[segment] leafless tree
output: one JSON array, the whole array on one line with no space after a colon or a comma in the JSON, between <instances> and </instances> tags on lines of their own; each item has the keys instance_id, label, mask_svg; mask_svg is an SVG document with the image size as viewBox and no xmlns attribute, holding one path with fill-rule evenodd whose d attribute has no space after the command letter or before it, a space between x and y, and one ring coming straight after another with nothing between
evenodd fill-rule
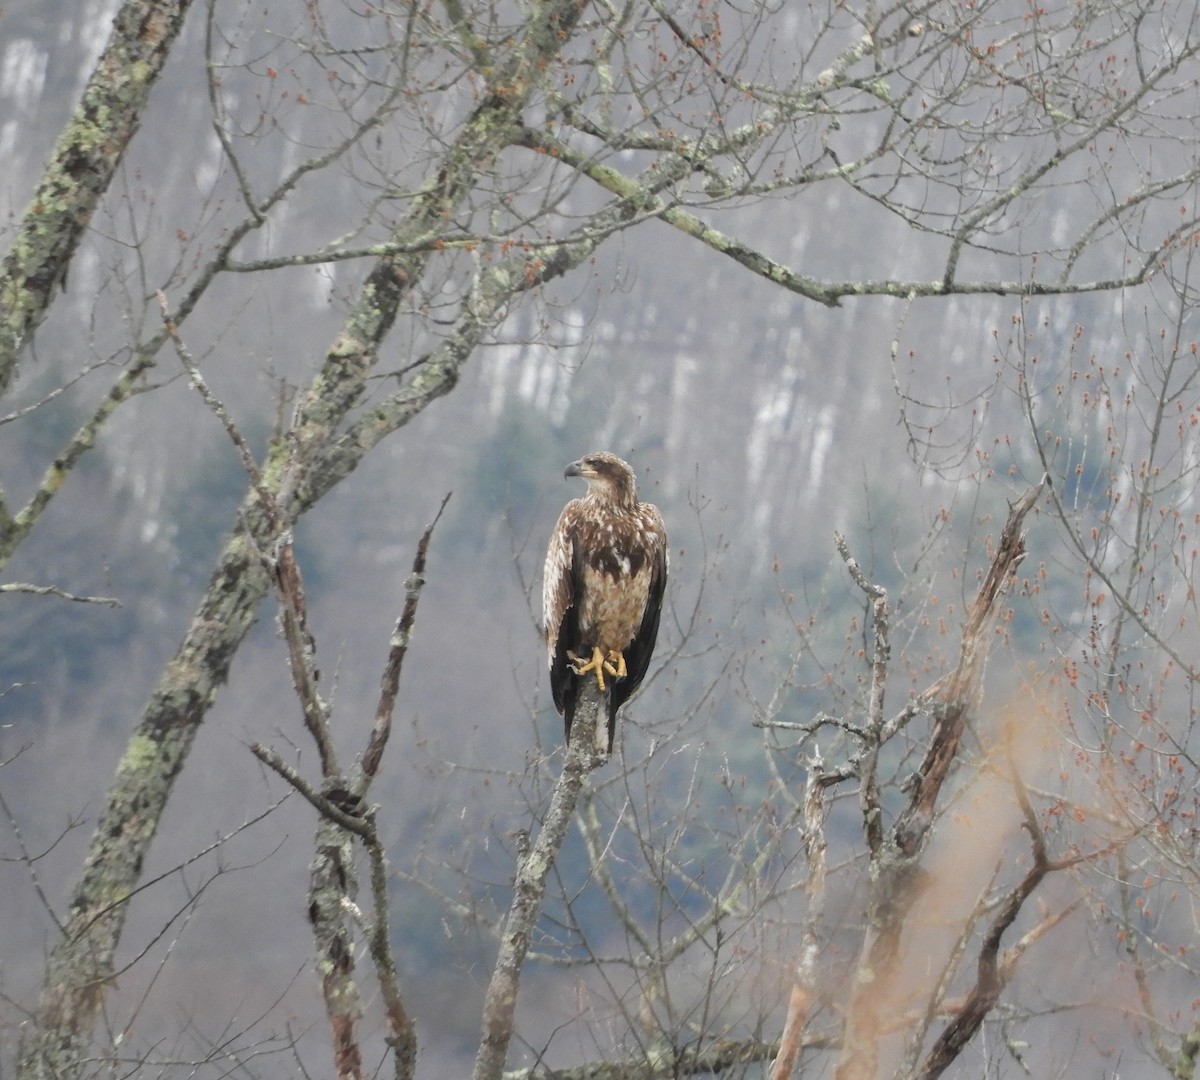
<instances>
[{"instance_id":1,"label":"leafless tree","mask_svg":"<svg viewBox=\"0 0 1200 1080\"><path fill-rule=\"evenodd\" d=\"M271 436L257 459L242 439L248 485L186 634L133 728L46 965L45 983L22 1040L19 1076L75 1076L86 1066L128 912L157 829L203 722L266 596L279 592L304 719L320 753L320 778L287 777L315 806L344 872L358 843L373 873L367 941L381 945L380 849L364 810L372 743L353 775L323 735L323 707L306 671L306 618L286 539L298 520L395 434L456 387L470 360L530 310L541 335L557 282L581 288L604 245L666 225L709 259L832 309L848 298L1063 297L1137 289L1158 276L1176 282L1180 329L1192 304L1187 274L1197 220L1194 91L1200 35L1190 6L1137 4L1031 7L1011 2L780 6L543 0L522 6L308 4L300 14L214 0L202 9L163 0L127 0L26 209L14 219L0 275L0 384L14 429L69 390L84 419L40 460L20 506L0 502L0 563L27 547L99 437L185 366L194 381L211 354L243 350L277 304L294 313L316 267L329 276L341 324L307 355L289 358L280 396L259 417ZM1048 912L1008 946L1002 941L1043 879L1126 854L1129 820L1116 820L1090 843L1054 851L1016 738L988 761L1029 844L1023 873L1009 860L960 922L962 940L916 1004L888 1004L914 905L931 878L924 863L975 703L985 636L1022 554L1020 532L1034 496L1021 493L968 611L957 657L895 712L883 709L889 660L887 599L846 550L843 560L872 602L867 695L856 715L759 719L773 739L796 723L806 776L780 775L761 812L740 818L726 876L691 927L647 939L605 866L605 828L582 763L568 756L564 793L546 819L547 845L579 827L601 891L638 946L625 967L639 994L627 1017L639 1068L666 1076L770 1059L785 1076L807 1045L835 1046L842 1077L874 1075L891 1014L903 1019L897 1070L939 1074L980 1029L1026 948L1062 921L1069 903ZM1123 674L1132 633L1170 657L1191 690L1193 666L1157 624L1184 593L1146 584L1144 558L1186 505L1154 506L1158 438L1186 402L1194 370L1182 334L1133 375L1157 388L1146 472L1133 475L1131 540L1115 539L1118 514L1092 535L1067 501L1081 490L1038 415L1040 396L1069 375L1032 378L1032 356L1015 367L1028 406L1031 484L1050 473L1049 503L1089 580L1088 615L1114 604L1115 617L1084 650L1109 681L1102 700L1152 692ZM802 896L801 935L783 1036L712 1036L720 1024L672 1013L668 971L677 959L710 949L714 989L728 920L750 941L758 913ZM827 998L814 973L828 950L825 819L833 790L856 784L869 884L842 1031L813 1035L813 1002ZM518 974L553 860L535 843L518 863L516 896L529 900L500 946L512 979L491 998L477 1076L497 1076L507 1059ZM738 227L745 207L768 198L794 217L778 235L808 229L851 238L822 266L790 265L802 250ZM915 771L893 816L880 793L880 754L902 742ZM195 186L186 219L165 224L154 212L154 184ZM409 1075L413 1057L399 999L386 990L398 1074ZM326 946L353 934L350 881L328 911ZM1155 1006L1158 1059L1194 1063L1195 1025L1176 1048ZM828 726L851 748L839 762L818 755L813 737ZM4 589L77 597L66 581L12 581ZM967 954L978 975L956 1000L950 990ZM349 1018L356 1007L326 982L330 1015ZM1189 733L1169 731L1178 754L1155 758L1155 768L1177 768ZM1190 580L1186 524L1178 524L1179 581ZM838 215L807 214L824 190L841 198ZM668 877L669 846L636 831ZM358 1070L349 1034L336 1056L340 1073ZM898 239L882 271L876 234ZM1170 450L1177 476L1191 476L1186 450ZM322 788L350 785L351 811ZM1127 752L1110 727L1103 754ZM158 78L170 59L180 85ZM156 140L139 154L139 128ZM387 988L386 959L371 952Z\"/></svg>"},{"instance_id":2,"label":"leafless tree","mask_svg":"<svg viewBox=\"0 0 1200 1080\"><path fill-rule=\"evenodd\" d=\"M1041 677L1042 693L1075 746L1073 782L1063 788L1055 805L1063 820L1072 823L1078 839L1122 832L1129 836L1084 892L1097 925L1095 948L1128 983L1128 1000L1121 1002L1163 1073L1175 1078L1195 1076L1199 1027L1194 1002L1185 988L1195 977L1193 908L1197 892L1195 771L1196 685L1195 528L1196 524L1197 344L1191 335L1196 255L1190 245L1186 256L1161 276L1148 303L1126 306L1126 349L1118 355L1095 352L1085 326L1072 327L1061 379L1041 369L1044 326L1017 323L1003 350L1017 383L1028 426L1028 446L1055 479L1049 504L1059 540L1057 560L1078 569L1075 591L1045 588L1042 621L1059 643Z\"/></svg>"}]
</instances>

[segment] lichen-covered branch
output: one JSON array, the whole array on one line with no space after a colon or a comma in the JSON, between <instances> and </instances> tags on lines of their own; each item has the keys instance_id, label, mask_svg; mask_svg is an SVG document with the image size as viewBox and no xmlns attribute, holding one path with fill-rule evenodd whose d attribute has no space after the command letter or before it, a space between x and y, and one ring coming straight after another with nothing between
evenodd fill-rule
<instances>
[{"instance_id":1,"label":"lichen-covered branch","mask_svg":"<svg viewBox=\"0 0 1200 1080\"><path fill-rule=\"evenodd\" d=\"M22 509L15 513L8 511L0 491L0 567L5 564L19 545L25 540L84 456L94 447L99 436L120 406L145 389L147 375L156 365L159 351L172 333L168 326L138 345L133 357L94 409L45 469L41 481ZM266 222L268 212L286 198L306 175L332 163L379 123L383 110L371 117L357 130L329 151L302 163L285 175L277 186L256 205L244 219L230 229L171 313L169 325L177 325L193 312L210 287L228 265L231 254L246 237Z\"/></svg>"},{"instance_id":2,"label":"lichen-covered branch","mask_svg":"<svg viewBox=\"0 0 1200 1080\"><path fill-rule=\"evenodd\" d=\"M314 954L331 1032L335 1069L340 1080L360 1080L364 1075L358 1023L362 1008L355 963L355 929L362 928L384 1001L397 1080L411 1080L416 1070L417 1032L404 1003L390 941L386 858L376 827L376 810L364 803L387 743L404 655L414 627L431 534L446 504L446 498L421 537L406 588L406 602L392 639L382 679L382 691L365 756L349 776L339 772L331 746L328 712L323 708L314 729L315 655L310 651L312 637L306 623L294 615L304 610L302 580L289 540L282 546L280 568L274 575L297 696L308 728L320 752L322 777L319 791L273 751L255 744L251 751L303 795L319 812L310 877L308 912L314 939ZM358 908L354 840L362 842L370 862L371 917L364 918Z\"/></svg>"},{"instance_id":3,"label":"lichen-covered branch","mask_svg":"<svg viewBox=\"0 0 1200 1080\"><path fill-rule=\"evenodd\" d=\"M6 392L16 370L18 354L46 313L55 289L61 286L84 231L139 126L146 103L183 24L192 0L126 0L117 12L110 37L84 89L82 98L60 139L0 266L0 396Z\"/></svg>"},{"instance_id":4,"label":"lichen-covered branch","mask_svg":"<svg viewBox=\"0 0 1200 1080\"><path fill-rule=\"evenodd\" d=\"M505 1071L501 1080L677 1080L684 1077L739 1075L735 1070L773 1060L780 1052L779 1042L728 1039L716 1041L703 1048L683 1047L666 1054L659 1060L601 1061L554 1070L541 1066ZM829 1049L838 1046L837 1039L823 1033L804 1033L800 1040L802 1049Z\"/></svg>"},{"instance_id":5,"label":"lichen-covered branch","mask_svg":"<svg viewBox=\"0 0 1200 1080\"><path fill-rule=\"evenodd\" d=\"M52 950L35 1020L24 1045L18 1071L19 1080L70 1076L78 1066L99 1012L126 914L121 900L134 889L161 815L198 730L270 585L259 554L278 535L265 517L258 492L252 489L243 500L233 533L219 557L206 593L174 659L168 664L135 729L106 798L82 876L72 895L64 936ZM306 391L301 394L292 429L262 468L263 483L290 522L347 474L326 472L321 488L308 484L310 463L334 440L348 413L360 399L379 346L393 325L403 299L421 278L428 251L381 259L368 275L346 322ZM442 227L456 204L514 134L517 116L536 89L550 59L567 41L582 8L575 0L555 0L542 5L496 75L496 87L472 114L396 227L394 239L402 241ZM433 397L415 402L404 423L428 404Z\"/></svg>"},{"instance_id":6,"label":"lichen-covered branch","mask_svg":"<svg viewBox=\"0 0 1200 1080\"><path fill-rule=\"evenodd\" d=\"M826 851L825 822L828 811L825 796L828 785L820 755L816 753L808 762L803 814L806 869L805 893L807 904L803 919L800 949L778 1053L771 1066L770 1080L791 1080L805 1045L805 1035L812 1009L817 1000L820 951L820 933L824 919L826 891Z\"/></svg>"},{"instance_id":7,"label":"lichen-covered branch","mask_svg":"<svg viewBox=\"0 0 1200 1080\"><path fill-rule=\"evenodd\" d=\"M80 460L93 447L100 432L119 406L136 394L145 374L153 364L152 354L142 351L131 365L116 379L108 392L45 470L38 486L21 510L11 515L0 508L0 567L6 564L16 549L27 536Z\"/></svg>"},{"instance_id":8,"label":"lichen-covered branch","mask_svg":"<svg viewBox=\"0 0 1200 1080\"><path fill-rule=\"evenodd\" d=\"M860 809L869 850L874 855L880 851L884 841L882 809L878 780L878 758L884 724L883 710L890 657L889 632L889 610L886 590L868 579L858 563L851 554L843 536L835 533L835 544L853 579L871 603L872 613L873 639L870 688L867 709L867 718L859 767L860 783Z\"/></svg>"},{"instance_id":9,"label":"lichen-covered branch","mask_svg":"<svg viewBox=\"0 0 1200 1080\"><path fill-rule=\"evenodd\" d=\"M358 882L352 834L323 815L318 821L311 864L308 913L314 941L314 962L320 982L332 1039L334 1066L338 1080L363 1080L365 1075L357 1027L362 1010L362 1002L355 974L355 919Z\"/></svg>"},{"instance_id":10,"label":"lichen-covered branch","mask_svg":"<svg viewBox=\"0 0 1200 1080\"><path fill-rule=\"evenodd\" d=\"M120 600L113 597L77 595L53 586L44 586L31 583L10 582L0 584L0 593L20 593L32 595L52 596L73 602L118 608L122 606Z\"/></svg>"},{"instance_id":11,"label":"lichen-covered branch","mask_svg":"<svg viewBox=\"0 0 1200 1080\"><path fill-rule=\"evenodd\" d=\"M513 1033L520 980L544 898L547 879L568 831L581 788L587 775L603 761L593 751L596 727L603 722L604 698L589 681L583 683L562 771L554 787L548 809L537 837L520 859L515 874L513 897L503 930L497 960L486 992L481 1037L472 1076L474 1080L500 1080Z\"/></svg>"}]
</instances>

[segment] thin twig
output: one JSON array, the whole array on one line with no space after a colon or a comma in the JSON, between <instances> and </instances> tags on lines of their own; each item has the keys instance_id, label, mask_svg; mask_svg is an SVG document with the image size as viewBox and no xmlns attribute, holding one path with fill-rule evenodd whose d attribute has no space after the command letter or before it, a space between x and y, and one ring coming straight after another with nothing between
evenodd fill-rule
<instances>
[{"instance_id":1,"label":"thin twig","mask_svg":"<svg viewBox=\"0 0 1200 1080\"><path fill-rule=\"evenodd\" d=\"M156 292L164 326L186 371L193 386L201 396L205 403L221 422L238 452L243 467L255 488L262 506L275 529L280 528L279 509L275 499L263 486L261 472L247 442L224 404L213 394L180 334L164 293L161 289Z\"/></svg>"},{"instance_id":2,"label":"thin twig","mask_svg":"<svg viewBox=\"0 0 1200 1080\"><path fill-rule=\"evenodd\" d=\"M122 604L117 598L98 596L82 596L74 594L53 586L39 586L27 583L5 583L0 585L0 593L22 593L36 595L48 595L74 602L93 604L115 608L122 608Z\"/></svg>"},{"instance_id":3,"label":"thin twig","mask_svg":"<svg viewBox=\"0 0 1200 1080\"><path fill-rule=\"evenodd\" d=\"M264 565L276 589L284 638L287 645L294 688L301 705L306 725L317 746L324 777L336 776L339 771L329 726L329 709L318 691L319 671L316 664L316 642L308 626L306 602L301 572L295 557L293 540L280 498L269 490L247 441L224 404L212 393L179 331L163 291L157 291L164 326L193 385L207 406L220 421L233 444L265 515L272 539L268 550L259 549ZM288 478L295 478L295 454L284 474Z\"/></svg>"}]
</instances>

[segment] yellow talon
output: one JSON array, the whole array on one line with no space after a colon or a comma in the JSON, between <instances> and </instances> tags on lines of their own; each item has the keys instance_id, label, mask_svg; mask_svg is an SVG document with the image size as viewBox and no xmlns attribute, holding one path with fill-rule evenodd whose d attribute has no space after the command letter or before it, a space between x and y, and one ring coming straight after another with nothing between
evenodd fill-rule
<instances>
[{"instance_id":1,"label":"yellow talon","mask_svg":"<svg viewBox=\"0 0 1200 1080\"><path fill-rule=\"evenodd\" d=\"M594 647L591 659L585 662L573 653L569 654L573 662L572 669L578 675L584 675L590 672L595 672L598 690L603 693L605 689L604 676L604 670L607 664L599 647Z\"/></svg>"},{"instance_id":2,"label":"yellow talon","mask_svg":"<svg viewBox=\"0 0 1200 1080\"><path fill-rule=\"evenodd\" d=\"M585 662L582 658L573 653L569 653L572 669L578 676L595 672L598 690L602 693L606 690L604 678L605 673L616 678L624 678L628 674L625 660L622 653L611 649L606 659L598 646L593 649L592 657Z\"/></svg>"}]
</instances>

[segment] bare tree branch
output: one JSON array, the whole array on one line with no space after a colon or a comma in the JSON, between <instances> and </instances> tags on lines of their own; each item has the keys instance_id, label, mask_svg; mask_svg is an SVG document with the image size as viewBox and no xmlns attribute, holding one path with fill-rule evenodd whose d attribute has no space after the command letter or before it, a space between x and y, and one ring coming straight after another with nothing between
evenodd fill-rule
<instances>
[{"instance_id":1,"label":"bare tree branch","mask_svg":"<svg viewBox=\"0 0 1200 1080\"><path fill-rule=\"evenodd\" d=\"M40 586L27 583L1 583L0 588L0 593L20 593L34 595L53 596L70 601L116 608L122 607L121 601L115 598L98 596L84 596L73 594L53 586Z\"/></svg>"},{"instance_id":2,"label":"bare tree branch","mask_svg":"<svg viewBox=\"0 0 1200 1080\"><path fill-rule=\"evenodd\" d=\"M981 674L988 650L987 628L996 611L996 604L1025 556L1023 525L1026 516L1036 504L1044 489L1044 481L1026 492L1012 505L998 545L980 589L967 614L963 630L958 663L954 670L927 693L941 698L925 758L919 769L913 791L894 828L894 836L900 852L911 857L919 851L932 821L935 805L957 754L969 711L974 706Z\"/></svg>"},{"instance_id":3,"label":"bare tree branch","mask_svg":"<svg viewBox=\"0 0 1200 1080\"><path fill-rule=\"evenodd\" d=\"M805 888L807 907L804 915L799 958L791 990L778 1054L771 1065L770 1080L789 1080L795 1073L805 1041L811 1010L817 999L821 936L825 914L826 892L826 850L825 823L828 812L825 797L827 787L823 774L823 762L818 753L809 758L804 801L804 839L807 868Z\"/></svg>"},{"instance_id":4,"label":"bare tree branch","mask_svg":"<svg viewBox=\"0 0 1200 1080\"><path fill-rule=\"evenodd\" d=\"M1012 506L980 590L966 615L957 667L935 687L938 701L926 754L908 800L881 847L872 853L871 889L867 915L867 929L860 952L846 1026L843 1054L835 1074L838 1080L857 1080L874 1074L879 1034L883 1029L884 996L880 988L890 985L898 961L901 933L921 886L918 859L933 822L936 803L956 757L970 710L975 706L979 680L989 643L986 631L999 599L1025 554L1023 522L1042 492L1040 485L1030 489ZM1030 876L1011 916L1041 880Z\"/></svg>"},{"instance_id":5,"label":"bare tree branch","mask_svg":"<svg viewBox=\"0 0 1200 1080\"><path fill-rule=\"evenodd\" d=\"M860 809L868 847L873 856L878 855L884 843L882 809L877 772L878 756L884 723L883 716L884 698L890 655L887 593L885 589L869 581L858 563L851 555L845 540L840 534L835 534L835 544L854 581L870 600L872 607L873 643L870 687L867 710L867 722L860 762Z\"/></svg>"},{"instance_id":6,"label":"bare tree branch","mask_svg":"<svg viewBox=\"0 0 1200 1080\"><path fill-rule=\"evenodd\" d=\"M408 582L404 610L396 625L381 682L382 691L366 752L350 776L341 774L333 754L328 711L315 695L316 669L315 642L307 626L301 574L289 537L279 542L274 574L297 698L301 703L306 725L319 750L323 782L318 792L274 751L256 744L250 750L294 787L318 810L319 818L311 867L309 912L339 1080L359 1080L365 1075L357 1023L363 1010L355 973L354 929L357 924L363 932L384 1000L396 1080L413 1080L418 1050L416 1029L403 1001L390 935L388 879L385 851L377 833L375 809L364 804L387 743L404 657L414 628L431 535L449 499L448 494L420 538ZM365 921L356 904L358 882L354 862L353 838L361 840L369 858L372 913Z\"/></svg>"},{"instance_id":7,"label":"bare tree branch","mask_svg":"<svg viewBox=\"0 0 1200 1080\"><path fill-rule=\"evenodd\" d=\"M678 1077L720 1075L738 1067L769 1062L780 1053L780 1043L751 1040L721 1040L704 1049L682 1048L668 1054L660 1061L653 1063L641 1061L618 1062L606 1061L552 1070L541 1066L507 1071L502 1074L502 1080L673 1080ZM810 1033L802 1036L801 1045L804 1049L836 1049L837 1039L827 1035Z\"/></svg>"},{"instance_id":8,"label":"bare tree branch","mask_svg":"<svg viewBox=\"0 0 1200 1080\"><path fill-rule=\"evenodd\" d=\"M1022 812L1024 826L1031 839L1032 865L1020 881L1002 900L984 935L979 951L975 984L935 1042L915 1075L922 1080L934 1080L953 1062L997 1004L1016 959L1033 938L1025 938L1015 946L1005 962L1000 955L1001 940L1020 912L1025 902L1051 871L1073 864L1078 858L1057 863L1049 858L1044 834L1017 770L1009 745L1006 749L1010 780ZM1014 507L1008 523L1013 522Z\"/></svg>"},{"instance_id":9,"label":"bare tree branch","mask_svg":"<svg viewBox=\"0 0 1200 1080\"><path fill-rule=\"evenodd\" d=\"M370 738L360 764L361 780L354 786L365 788L375 776L390 735L394 708L404 661L412 636L420 593L423 586L428 547L433 531L441 517L450 498L447 492L433 519L426 528L419 541L410 575L406 582L405 606L391 636L389 653L381 679L381 689Z\"/></svg>"},{"instance_id":10,"label":"bare tree branch","mask_svg":"<svg viewBox=\"0 0 1200 1080\"><path fill-rule=\"evenodd\" d=\"M565 839L584 780L604 760L594 753L596 727L604 722L605 699L588 680L581 683L579 699L562 770L537 837L519 861L514 882L513 897L501 937L499 953L485 996L481 1039L472 1075L473 1080L500 1080L512 1037L521 975L542 906L547 878Z\"/></svg>"}]
</instances>

